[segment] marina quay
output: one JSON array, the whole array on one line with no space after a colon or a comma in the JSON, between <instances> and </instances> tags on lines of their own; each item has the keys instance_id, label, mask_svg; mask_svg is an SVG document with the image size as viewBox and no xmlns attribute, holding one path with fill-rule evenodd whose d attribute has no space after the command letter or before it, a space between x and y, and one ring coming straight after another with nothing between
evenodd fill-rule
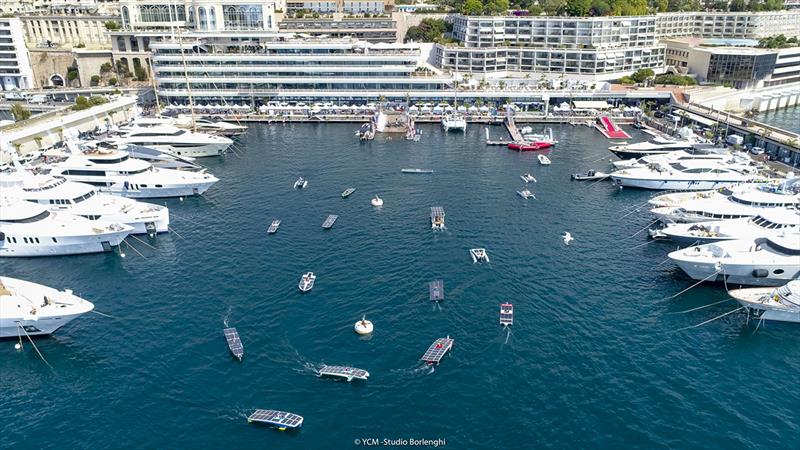
<instances>
[{"instance_id":1,"label":"marina quay","mask_svg":"<svg viewBox=\"0 0 800 450\"><path fill-rule=\"evenodd\" d=\"M800 11L798 0L538 0L0 0L0 418L3 449L334 449L396 447L478 450L575 449L800 449L797 416L800 394L791 383L800 371Z\"/></svg>"}]
</instances>

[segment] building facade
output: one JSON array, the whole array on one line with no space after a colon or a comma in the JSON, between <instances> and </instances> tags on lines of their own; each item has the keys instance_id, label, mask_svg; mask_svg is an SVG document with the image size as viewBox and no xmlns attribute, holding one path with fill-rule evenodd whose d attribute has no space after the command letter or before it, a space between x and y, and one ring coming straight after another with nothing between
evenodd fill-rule
<instances>
[{"instance_id":1,"label":"building facade","mask_svg":"<svg viewBox=\"0 0 800 450\"><path fill-rule=\"evenodd\" d=\"M71 5L55 5L50 7L45 11L21 15L26 43L30 47L75 47L95 49L111 49L111 40L106 27L106 22L113 22L118 23L119 17L105 13L93 6Z\"/></svg>"},{"instance_id":2,"label":"building facade","mask_svg":"<svg viewBox=\"0 0 800 450\"><path fill-rule=\"evenodd\" d=\"M663 13L656 15L657 35L660 38L687 37L708 38L720 38L733 39L737 38L756 39L782 34L788 37L800 36L800 10L790 10L792 11L744 12L727 13L721 12L685 12Z\"/></svg>"},{"instance_id":3,"label":"building facade","mask_svg":"<svg viewBox=\"0 0 800 450\"><path fill-rule=\"evenodd\" d=\"M16 18L0 18L0 89L4 91L28 89L33 87L34 79L22 29L22 22Z\"/></svg>"},{"instance_id":4,"label":"building facade","mask_svg":"<svg viewBox=\"0 0 800 450\"><path fill-rule=\"evenodd\" d=\"M290 33L301 33L316 37L325 36L336 38L350 37L371 42L384 42L391 43L397 41L397 23L393 16L368 17L358 16L346 16L340 13L336 13L328 17L315 18L311 17L295 18L285 17L279 21L279 31Z\"/></svg>"},{"instance_id":5,"label":"building facade","mask_svg":"<svg viewBox=\"0 0 800 450\"><path fill-rule=\"evenodd\" d=\"M337 13L360 14L381 14L393 7L395 1L375 0L286 0L287 11L291 12L304 11L309 11L319 13Z\"/></svg>"}]
</instances>

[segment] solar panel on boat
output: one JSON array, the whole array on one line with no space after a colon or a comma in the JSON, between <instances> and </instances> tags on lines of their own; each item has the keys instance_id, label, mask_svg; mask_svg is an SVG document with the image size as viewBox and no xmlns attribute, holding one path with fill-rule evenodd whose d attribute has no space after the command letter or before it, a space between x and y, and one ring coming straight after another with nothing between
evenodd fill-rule
<instances>
[{"instance_id":1,"label":"solar panel on boat","mask_svg":"<svg viewBox=\"0 0 800 450\"><path fill-rule=\"evenodd\" d=\"M452 347L453 343L453 339L449 338L440 338L435 341L428 349L422 357L421 360L430 363L434 363L438 364L444 356Z\"/></svg>"},{"instance_id":2,"label":"solar panel on boat","mask_svg":"<svg viewBox=\"0 0 800 450\"><path fill-rule=\"evenodd\" d=\"M513 325L513 305L509 303L505 303L500 305L500 324L506 326Z\"/></svg>"},{"instance_id":3,"label":"solar panel on boat","mask_svg":"<svg viewBox=\"0 0 800 450\"><path fill-rule=\"evenodd\" d=\"M338 215L329 215L322 225L323 228L328 229L332 227L338 218Z\"/></svg>"},{"instance_id":4,"label":"solar panel on boat","mask_svg":"<svg viewBox=\"0 0 800 450\"><path fill-rule=\"evenodd\" d=\"M319 371L319 376L329 376L347 378L348 380L355 379L360 379L365 380L369 377L369 373L365 370L357 368L345 366L332 366L324 365Z\"/></svg>"},{"instance_id":5,"label":"solar panel on boat","mask_svg":"<svg viewBox=\"0 0 800 450\"><path fill-rule=\"evenodd\" d=\"M236 329L232 327L230 328L225 328L223 331L230 350L232 354L236 357L241 360L243 356L244 349L239 335Z\"/></svg>"},{"instance_id":6,"label":"solar panel on boat","mask_svg":"<svg viewBox=\"0 0 800 450\"><path fill-rule=\"evenodd\" d=\"M443 280L434 280L429 283L429 292L431 301L440 301L444 300Z\"/></svg>"},{"instance_id":7,"label":"solar panel on boat","mask_svg":"<svg viewBox=\"0 0 800 450\"><path fill-rule=\"evenodd\" d=\"M283 428L295 428L301 426L303 421L303 417L292 413L282 411L258 409L248 417L248 422L259 422L277 426Z\"/></svg>"}]
</instances>

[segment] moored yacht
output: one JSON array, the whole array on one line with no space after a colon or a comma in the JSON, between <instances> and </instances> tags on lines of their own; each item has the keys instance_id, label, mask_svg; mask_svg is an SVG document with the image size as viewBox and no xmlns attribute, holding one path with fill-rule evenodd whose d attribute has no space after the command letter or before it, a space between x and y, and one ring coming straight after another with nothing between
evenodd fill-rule
<instances>
[{"instance_id":1,"label":"moored yacht","mask_svg":"<svg viewBox=\"0 0 800 450\"><path fill-rule=\"evenodd\" d=\"M661 164L652 164L646 167L638 167L611 172L610 176L617 186L659 190L707 190L742 183L754 182L757 178L756 170L752 167L741 165L725 165L708 161L696 161L692 162Z\"/></svg>"},{"instance_id":2,"label":"moored yacht","mask_svg":"<svg viewBox=\"0 0 800 450\"><path fill-rule=\"evenodd\" d=\"M127 225L90 220L76 215L59 212L51 212L41 205L22 200L5 197L0 200L0 256L15 257L69 255L110 251L117 246L132 232L133 228Z\"/></svg>"},{"instance_id":3,"label":"moored yacht","mask_svg":"<svg viewBox=\"0 0 800 450\"><path fill-rule=\"evenodd\" d=\"M628 169L636 167L645 167L651 164L658 163L670 163L674 162L681 163L689 161L706 161L725 162L747 164L753 161L744 156L726 152L715 152L691 153L684 150L677 150L666 153L650 155L638 158L634 158L610 162L614 169Z\"/></svg>"},{"instance_id":4,"label":"moored yacht","mask_svg":"<svg viewBox=\"0 0 800 450\"><path fill-rule=\"evenodd\" d=\"M68 179L93 185L100 191L131 198L183 197L202 194L219 180L212 175L204 172L183 171L153 167L150 163L129 157L128 153L123 151L103 150L98 149L85 152L75 151L64 161L52 164L50 175L60 175Z\"/></svg>"},{"instance_id":5,"label":"moored yacht","mask_svg":"<svg viewBox=\"0 0 800 450\"><path fill-rule=\"evenodd\" d=\"M729 295L735 299L758 319L796 323L800 323L800 280L793 280L777 288L747 288L730 290Z\"/></svg>"},{"instance_id":6,"label":"moored yacht","mask_svg":"<svg viewBox=\"0 0 800 450\"><path fill-rule=\"evenodd\" d=\"M201 132L216 134L229 137L238 136L243 134L249 129L245 126L223 121L214 120L203 117L194 117L194 127ZM175 121L175 125L182 128L189 128L193 127L191 115L179 115Z\"/></svg>"},{"instance_id":7,"label":"moored yacht","mask_svg":"<svg viewBox=\"0 0 800 450\"><path fill-rule=\"evenodd\" d=\"M145 127L137 126L119 129L121 136L110 140L119 144L134 144L168 152L179 156L200 157L217 156L223 154L232 143L230 139L220 136L216 136L204 133L199 133L169 125L158 125Z\"/></svg>"},{"instance_id":8,"label":"moored yacht","mask_svg":"<svg viewBox=\"0 0 800 450\"><path fill-rule=\"evenodd\" d=\"M695 144L695 141L683 140L678 141L666 138L658 137L654 137L651 141L629 144L613 146L609 147L609 150L621 159L625 160L633 158L640 158L651 155L667 153L677 150L685 150L692 149Z\"/></svg>"},{"instance_id":9,"label":"moored yacht","mask_svg":"<svg viewBox=\"0 0 800 450\"><path fill-rule=\"evenodd\" d=\"M522 131L524 133L528 132L529 133L523 135L524 140L529 143L537 145L541 149L547 148L553 146L559 142L554 138L552 128L548 128L545 132L540 134L530 133L533 130L529 127L525 127Z\"/></svg>"},{"instance_id":10,"label":"moored yacht","mask_svg":"<svg viewBox=\"0 0 800 450\"><path fill-rule=\"evenodd\" d=\"M721 241L741 239L751 239L776 235L786 232L795 232L800 224L800 211L773 208L764 210L760 214L753 217L746 217L737 219L690 223L673 223L658 231L662 236L670 239L681 245L695 245Z\"/></svg>"},{"instance_id":11,"label":"moored yacht","mask_svg":"<svg viewBox=\"0 0 800 450\"><path fill-rule=\"evenodd\" d=\"M60 291L40 284L14 278L0 276L0 338L19 337L26 334L30 336L51 334L76 318L93 310L94 304L73 294L71 290Z\"/></svg>"},{"instance_id":12,"label":"moored yacht","mask_svg":"<svg viewBox=\"0 0 800 450\"><path fill-rule=\"evenodd\" d=\"M453 113L444 115L441 120L441 124L445 131L459 131L466 132L467 121L460 113L453 112Z\"/></svg>"},{"instance_id":13,"label":"moored yacht","mask_svg":"<svg viewBox=\"0 0 800 450\"><path fill-rule=\"evenodd\" d=\"M131 199L99 192L92 186L88 184L70 181L61 176L37 175L19 169L14 172L0 174L0 188L7 194L15 195L25 200L42 205L52 212L62 212L78 215L91 220L125 224L133 227L133 234L151 234L169 231L169 214L168 207L141 202Z\"/></svg>"},{"instance_id":14,"label":"moored yacht","mask_svg":"<svg viewBox=\"0 0 800 450\"><path fill-rule=\"evenodd\" d=\"M688 275L695 280L722 281L732 284L763 286L778 286L800 276L800 232L785 232L781 235L761 238L720 242L691 247L671 252L668 256L674 262Z\"/></svg>"}]
</instances>

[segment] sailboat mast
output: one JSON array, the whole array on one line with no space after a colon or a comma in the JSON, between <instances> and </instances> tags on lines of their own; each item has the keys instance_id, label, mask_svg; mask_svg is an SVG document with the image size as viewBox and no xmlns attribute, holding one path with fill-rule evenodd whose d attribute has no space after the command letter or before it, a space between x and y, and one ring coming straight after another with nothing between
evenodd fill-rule
<instances>
[{"instance_id":1,"label":"sailboat mast","mask_svg":"<svg viewBox=\"0 0 800 450\"><path fill-rule=\"evenodd\" d=\"M184 50L182 35L182 27L178 26L177 29L179 45L184 73L185 80L187 89L187 95L190 107L191 119L192 131L195 132L197 131L192 93L188 75L188 69L186 64L186 60ZM177 9L176 11L176 21L177 19Z\"/></svg>"}]
</instances>

